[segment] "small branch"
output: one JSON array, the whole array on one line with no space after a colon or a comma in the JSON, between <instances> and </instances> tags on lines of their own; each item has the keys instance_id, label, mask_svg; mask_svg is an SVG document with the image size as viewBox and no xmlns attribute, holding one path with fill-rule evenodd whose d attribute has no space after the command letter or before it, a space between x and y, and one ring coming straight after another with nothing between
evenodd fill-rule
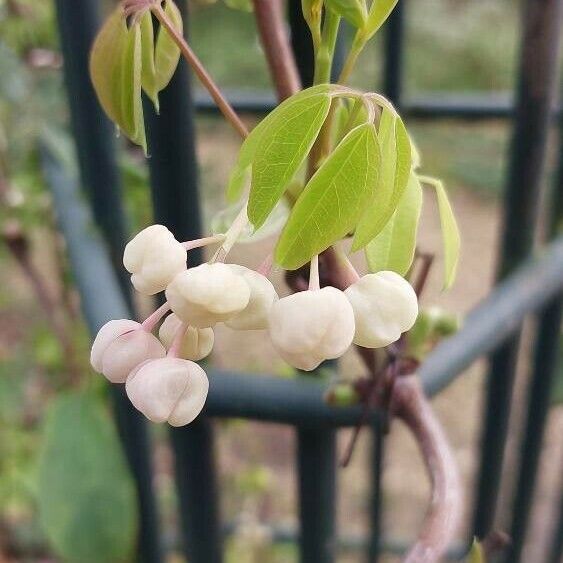
<instances>
[{"instance_id":1,"label":"small branch","mask_svg":"<svg viewBox=\"0 0 563 563\"><path fill-rule=\"evenodd\" d=\"M211 96L224 116L231 124L243 139L248 136L248 130L238 115L227 100L223 95L211 77L184 38L174 26L167 16L159 3L151 4L151 11L159 21L179 48L183 56L191 67Z\"/></svg>"},{"instance_id":2,"label":"small branch","mask_svg":"<svg viewBox=\"0 0 563 563\"><path fill-rule=\"evenodd\" d=\"M295 60L285 30L285 25L279 0L253 0L254 10L257 27L273 81L280 101L284 100L297 92L302 88Z\"/></svg>"},{"instance_id":3,"label":"small branch","mask_svg":"<svg viewBox=\"0 0 563 563\"><path fill-rule=\"evenodd\" d=\"M425 253L417 251L416 257L420 259L421 265L420 271L419 271L416 282L414 284L414 289L416 293L417 297L420 297L428 280L429 275L434 261L434 254L430 253Z\"/></svg>"},{"instance_id":4,"label":"small branch","mask_svg":"<svg viewBox=\"0 0 563 563\"><path fill-rule=\"evenodd\" d=\"M66 326L59 314L56 303L51 294L44 280L31 261L29 254L29 247L27 239L17 223L9 223L3 228L2 237L4 242L30 283L39 302L45 314L48 323L62 348L71 383L77 383L80 378L80 370L76 359L75 348Z\"/></svg>"},{"instance_id":5,"label":"small branch","mask_svg":"<svg viewBox=\"0 0 563 563\"><path fill-rule=\"evenodd\" d=\"M418 539L405 558L404 563L435 563L441 559L452 539L461 519L462 507L462 493L458 468L449 444L442 428L425 396L416 376L412 375L398 377L394 386L391 405L393 413L403 420L415 436L427 469L432 485L431 501Z\"/></svg>"}]
</instances>

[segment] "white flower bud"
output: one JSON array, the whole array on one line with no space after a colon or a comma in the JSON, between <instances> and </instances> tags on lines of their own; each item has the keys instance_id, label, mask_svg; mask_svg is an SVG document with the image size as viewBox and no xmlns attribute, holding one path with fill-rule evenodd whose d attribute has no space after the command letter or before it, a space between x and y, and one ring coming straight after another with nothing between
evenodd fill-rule
<instances>
[{"instance_id":1,"label":"white flower bud","mask_svg":"<svg viewBox=\"0 0 563 563\"><path fill-rule=\"evenodd\" d=\"M209 382L204 370L194 362L178 358L168 357L146 362L133 371L126 381L126 392L133 405L149 419L156 423L167 422L173 426L183 426L193 421L200 413L205 403L208 394Z\"/></svg>"},{"instance_id":2,"label":"white flower bud","mask_svg":"<svg viewBox=\"0 0 563 563\"><path fill-rule=\"evenodd\" d=\"M131 280L135 288L144 295L152 295L164 290L173 278L180 272L186 269L187 252L183 245L177 241L171 232L164 225L153 225L146 228L136 235L125 247L123 261L125 268L132 274Z\"/></svg>"},{"instance_id":3,"label":"white flower bud","mask_svg":"<svg viewBox=\"0 0 563 563\"><path fill-rule=\"evenodd\" d=\"M165 357L166 352L163 346L155 336L141 328L141 324L131 320L111 320L103 326L98 333L91 348L91 365L98 373L102 373L108 380L114 383L123 383L131 371L146 360Z\"/></svg>"},{"instance_id":4,"label":"white flower bud","mask_svg":"<svg viewBox=\"0 0 563 563\"><path fill-rule=\"evenodd\" d=\"M373 274L365 275L347 289L345 293L354 310L356 329L354 343L367 348L379 348L384 347L398 340L403 332L408 331L415 323L418 313L418 303L416 293L410 284L398 274L392 271L384 271Z\"/></svg>"},{"instance_id":5,"label":"white flower bud","mask_svg":"<svg viewBox=\"0 0 563 563\"><path fill-rule=\"evenodd\" d=\"M166 290L166 297L173 312L186 324L200 328L212 327L218 322L224 322L243 310L248 304L250 296L250 289L243 277L237 274L228 266L222 263L206 263L182 272L174 278Z\"/></svg>"},{"instance_id":6,"label":"white flower bud","mask_svg":"<svg viewBox=\"0 0 563 563\"><path fill-rule=\"evenodd\" d=\"M242 276L247 283L250 289L250 298L248 304L245 309L226 322L226 325L235 330L259 330L268 328L268 317L272 306L279 298L274 287L268 278L251 269L235 264L227 265L236 273Z\"/></svg>"},{"instance_id":7,"label":"white flower bud","mask_svg":"<svg viewBox=\"0 0 563 563\"><path fill-rule=\"evenodd\" d=\"M209 328L200 329L193 327L188 327L185 332L178 353L179 357L187 360L198 361L209 355L214 345L214 336L213 329ZM159 335L160 339L167 349L171 348L177 332L183 323L173 312L166 317L159 330Z\"/></svg>"},{"instance_id":8,"label":"white flower bud","mask_svg":"<svg viewBox=\"0 0 563 563\"><path fill-rule=\"evenodd\" d=\"M282 358L295 367L307 371L315 369L322 361L339 357L349 348L354 336L354 315L351 305L342 292L332 286L318 290L301 292L281 299L273 305L270 316L270 336L274 346Z\"/></svg>"}]
</instances>

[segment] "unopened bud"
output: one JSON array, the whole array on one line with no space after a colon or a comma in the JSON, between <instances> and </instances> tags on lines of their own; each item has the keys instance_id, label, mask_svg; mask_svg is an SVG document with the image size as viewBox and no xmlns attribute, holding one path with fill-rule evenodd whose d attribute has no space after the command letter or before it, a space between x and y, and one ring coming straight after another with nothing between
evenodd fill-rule
<instances>
[{"instance_id":1,"label":"unopened bud","mask_svg":"<svg viewBox=\"0 0 563 563\"><path fill-rule=\"evenodd\" d=\"M353 308L355 317L356 329L354 341L357 345L369 348L379 348L384 347L398 340L403 332L408 331L415 323L418 313L418 307L417 296L411 285L397 273L390 271L377 272L379 273L365 275L347 289L345 293Z\"/></svg>"},{"instance_id":2,"label":"unopened bud","mask_svg":"<svg viewBox=\"0 0 563 563\"><path fill-rule=\"evenodd\" d=\"M113 383L123 383L131 371L140 364L150 359L161 358L165 356L166 352L159 340L152 334L143 330L140 324L131 320L122 319L110 321L103 326L98 333L91 348L91 365L97 372L102 374Z\"/></svg>"},{"instance_id":3,"label":"unopened bud","mask_svg":"<svg viewBox=\"0 0 563 563\"><path fill-rule=\"evenodd\" d=\"M173 426L182 426L190 423L197 417L203 408L208 394L209 382L204 370L194 362L178 358L168 357L146 362L133 371L126 381L126 388L127 394L133 405L149 419L158 423L167 422Z\"/></svg>"},{"instance_id":4,"label":"unopened bud","mask_svg":"<svg viewBox=\"0 0 563 563\"><path fill-rule=\"evenodd\" d=\"M214 334L213 329L209 328L200 329L195 327L187 327L177 353L180 358L194 361L198 361L208 356L213 348L214 342ZM176 335L183 323L173 312L166 317L159 330L159 335L160 339L167 349L170 349L174 341Z\"/></svg>"},{"instance_id":5,"label":"unopened bud","mask_svg":"<svg viewBox=\"0 0 563 563\"><path fill-rule=\"evenodd\" d=\"M273 345L282 358L296 368L308 371L313 370L323 361L340 357L349 348L354 336L354 314L350 304L342 292L333 287L326 287L319 290L301 292L281 299L274 304L270 316L270 334Z\"/></svg>"},{"instance_id":6,"label":"unopened bud","mask_svg":"<svg viewBox=\"0 0 563 563\"><path fill-rule=\"evenodd\" d=\"M250 296L248 304L244 309L226 322L227 326L233 329L240 330L259 330L268 328L268 317L273 304L279 299L276 291L271 282L264 276L255 271L240 265L232 264L227 265L232 269L246 281L250 289Z\"/></svg>"},{"instance_id":7,"label":"unopened bud","mask_svg":"<svg viewBox=\"0 0 563 563\"><path fill-rule=\"evenodd\" d=\"M175 277L166 289L166 297L174 313L186 324L200 328L213 327L216 323L226 321L242 311L248 304L250 296L250 289L244 278L236 273L228 266L222 263L206 263L182 272Z\"/></svg>"},{"instance_id":8,"label":"unopened bud","mask_svg":"<svg viewBox=\"0 0 563 563\"><path fill-rule=\"evenodd\" d=\"M177 241L171 232L164 225L153 225L144 229L127 244L124 251L123 262L126 269L132 274L131 280L136 290L145 295L152 295L165 290L167 286L177 274L186 269L187 252L183 245Z\"/></svg>"}]
</instances>

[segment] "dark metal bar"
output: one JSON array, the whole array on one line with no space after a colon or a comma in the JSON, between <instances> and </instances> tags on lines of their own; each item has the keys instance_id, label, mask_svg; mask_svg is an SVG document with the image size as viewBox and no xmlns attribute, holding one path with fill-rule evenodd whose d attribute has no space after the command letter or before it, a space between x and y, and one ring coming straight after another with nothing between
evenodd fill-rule
<instances>
[{"instance_id":1,"label":"dark metal bar","mask_svg":"<svg viewBox=\"0 0 563 563\"><path fill-rule=\"evenodd\" d=\"M537 333L534 357L534 368L527 394L528 400L525 433L521 446L521 455L512 513L513 517L511 529L512 543L505 562L518 563L521 559L536 481L537 471L543 443L543 438L550 400L550 392L557 374L558 354L563 307L563 300L561 296L555 300L548 303L541 315L539 329Z\"/></svg>"},{"instance_id":2,"label":"dark metal bar","mask_svg":"<svg viewBox=\"0 0 563 563\"><path fill-rule=\"evenodd\" d=\"M384 81L383 82L384 93L394 104L401 112L402 94L402 81L404 42L405 0L397 3L386 24L385 37Z\"/></svg>"},{"instance_id":3,"label":"dark metal bar","mask_svg":"<svg viewBox=\"0 0 563 563\"><path fill-rule=\"evenodd\" d=\"M57 0L56 5L60 37L64 60L64 71L73 130L82 183L88 194L96 221L105 239L128 311L121 317L130 317L132 306L130 284L127 273L122 267L122 254L127 232L121 195L119 175L114 154L115 144L113 127L106 118L97 101L88 72L89 51L99 24L99 3L93 0L85 0L79 3L72 0ZM148 562L158 562L161 558L158 518L152 487L150 444L144 419L132 406L125 396L122 389L111 387L115 405L116 420L124 448L137 487L140 515L139 559ZM101 291L96 287L82 295L83 307L91 308L97 301ZM108 308L103 308L108 314L106 320L117 315ZM98 327L90 322L90 328L94 334ZM94 272L91 279L97 281L99 273ZM70 246L75 244L71 237L67 237ZM84 256L90 258L84 247Z\"/></svg>"},{"instance_id":4,"label":"dark metal bar","mask_svg":"<svg viewBox=\"0 0 563 563\"><path fill-rule=\"evenodd\" d=\"M433 93L424 93L405 99L401 99L401 112L403 116L421 119L460 119L469 121L513 118L515 113L514 105L511 94L505 93L458 93L452 94L437 92ZM266 114L276 108L277 100L273 93L265 90L248 92L231 89L226 91L227 98L238 113ZM194 95L196 109L200 112L206 114L218 115L219 111L216 105L206 92L196 91ZM555 107L553 114L554 121L561 116L561 107Z\"/></svg>"},{"instance_id":5,"label":"dark metal bar","mask_svg":"<svg viewBox=\"0 0 563 563\"><path fill-rule=\"evenodd\" d=\"M476 359L493 351L504 341L518 330L527 314L536 311L557 295L563 287L563 235L543 251L541 257L530 260L515 273L495 288L491 294L468 315L462 328L457 334L440 344L433 353L428 356L419 371L426 394L435 395L447 386L457 375L472 364Z\"/></svg>"},{"instance_id":6,"label":"dark metal bar","mask_svg":"<svg viewBox=\"0 0 563 563\"><path fill-rule=\"evenodd\" d=\"M200 417L186 428L171 428L171 438L175 456L175 463L180 511L183 546L190 562L217 563L222 562L222 533L219 524L219 512L218 508L216 466L214 454L214 435L211 423L206 417Z\"/></svg>"},{"instance_id":7,"label":"dark metal bar","mask_svg":"<svg viewBox=\"0 0 563 563\"><path fill-rule=\"evenodd\" d=\"M300 562L305 563L333 563L336 553L335 522L336 482L336 448L335 431L327 429L322 430L299 428L297 433L300 533L299 539L300 551Z\"/></svg>"},{"instance_id":8,"label":"dark metal bar","mask_svg":"<svg viewBox=\"0 0 563 563\"><path fill-rule=\"evenodd\" d=\"M74 277L81 299L81 307L90 332L94 334L108 321L115 318L128 318L131 312L123 296L117 276L109 258L106 245L96 229L89 209L83 202L76 183L68 177L58 161L53 158L46 149L42 149L43 170L52 195L58 223L65 239ZM112 385L117 423L122 439L124 450L134 476L138 494L141 526L138 549L140 562L155 563L161 561L158 518L152 487L152 472L148 434L144 418L132 406L120 387Z\"/></svg>"},{"instance_id":9,"label":"dark metal bar","mask_svg":"<svg viewBox=\"0 0 563 563\"><path fill-rule=\"evenodd\" d=\"M198 172L195 144L194 109L191 91L191 74L183 59L170 84L160 95L160 115L156 115L149 103L145 104L150 159L149 165L155 221L168 227L180 241L198 238L202 232L198 187ZM171 429L171 441L175 457L176 480L181 521L186 556L192 563L220 563L222 559L222 548L213 446L213 430L209 420L201 418L197 422L183 428ZM201 262L202 255L200 251L190 251L188 261L192 266ZM186 30L189 23L186 2L178 2L183 14Z\"/></svg>"},{"instance_id":10,"label":"dark metal bar","mask_svg":"<svg viewBox=\"0 0 563 563\"><path fill-rule=\"evenodd\" d=\"M512 272L532 251L541 193L541 182L557 74L557 58L561 0L526 0L523 21L523 38L517 95L516 118L511 148L511 156L504 203L505 215L498 276L501 280ZM485 422L482 438L482 455L473 528L475 535L482 538L490 531L493 525L500 481L511 402L511 397L520 339L520 330L500 347L492 357L487 387L487 397L485 411Z\"/></svg>"},{"instance_id":11,"label":"dark metal bar","mask_svg":"<svg viewBox=\"0 0 563 563\"><path fill-rule=\"evenodd\" d=\"M519 563L525 543L526 535L535 486L537 481L537 473L541 452L546 422L550 405L551 390L558 374L559 362L559 351L563 313L563 291L558 296L547 304L539 314L531 376L526 395L528 398L525 428L520 447L520 462L512 512L511 536L512 540L511 549L507 554L506 563ZM563 217L563 123L560 125L560 152L558 176L554 184L550 200L550 235L556 236L560 222Z\"/></svg>"},{"instance_id":12,"label":"dark metal bar","mask_svg":"<svg viewBox=\"0 0 563 563\"><path fill-rule=\"evenodd\" d=\"M372 430L371 434L372 438L371 471L372 478L371 485L372 487L370 505L370 534L367 552L367 559L368 563L377 563L382 546L381 531L381 523L383 507L383 495L382 486L384 454L385 434L385 427L383 418L378 416L372 426Z\"/></svg>"},{"instance_id":13,"label":"dark metal bar","mask_svg":"<svg viewBox=\"0 0 563 563\"><path fill-rule=\"evenodd\" d=\"M313 84L314 72L314 55L311 34L303 15L302 11L301 0L288 0L288 17L290 29L290 40L293 52L296 54L296 61L302 83L305 87ZM273 96L273 105L271 109L276 105L276 98Z\"/></svg>"},{"instance_id":14,"label":"dark metal bar","mask_svg":"<svg viewBox=\"0 0 563 563\"><path fill-rule=\"evenodd\" d=\"M126 237L126 227L122 202L120 180L115 157L115 136L113 127L103 112L98 102L90 80L88 68L89 52L100 22L99 2L92 0L85 0L78 3L72 0L56 0L59 33L64 60L64 73L68 96L68 100L82 183L89 196L95 218L108 244L113 262L117 269L122 290L130 304L130 283L121 263Z\"/></svg>"}]
</instances>

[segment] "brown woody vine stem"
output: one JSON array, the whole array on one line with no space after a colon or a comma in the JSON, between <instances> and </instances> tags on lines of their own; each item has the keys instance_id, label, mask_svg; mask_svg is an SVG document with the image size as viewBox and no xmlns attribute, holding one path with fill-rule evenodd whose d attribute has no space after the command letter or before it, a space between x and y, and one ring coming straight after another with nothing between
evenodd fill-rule
<instances>
[{"instance_id":1,"label":"brown woody vine stem","mask_svg":"<svg viewBox=\"0 0 563 563\"><path fill-rule=\"evenodd\" d=\"M253 0L254 11L257 26L268 64L279 100L282 101L300 90L301 85L296 64L287 38L279 0Z\"/></svg>"}]
</instances>

